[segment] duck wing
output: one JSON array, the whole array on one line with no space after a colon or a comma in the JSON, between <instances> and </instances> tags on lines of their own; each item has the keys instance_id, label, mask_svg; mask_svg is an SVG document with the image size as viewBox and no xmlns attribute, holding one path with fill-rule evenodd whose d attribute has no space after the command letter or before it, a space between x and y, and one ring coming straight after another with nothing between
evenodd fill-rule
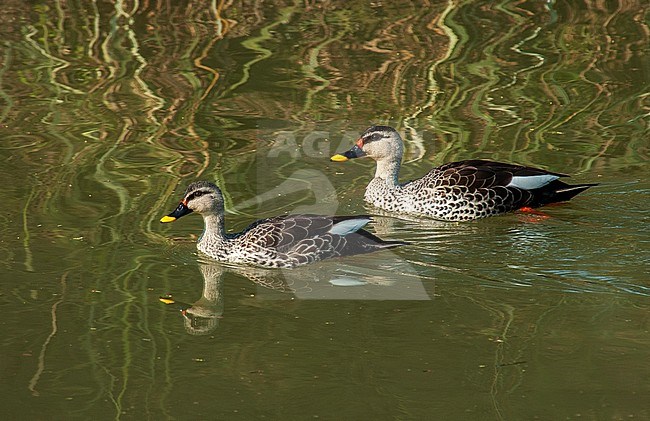
<instances>
[{"instance_id":1,"label":"duck wing","mask_svg":"<svg viewBox=\"0 0 650 421\"><path fill-rule=\"evenodd\" d=\"M567 177L567 175L548 171L542 169L531 167L485 160L467 160L445 164L433 170L423 178L429 178L438 186L462 186L467 188L471 191L482 188L509 187L525 190L535 190L543 187L562 177Z\"/></svg>"},{"instance_id":2,"label":"duck wing","mask_svg":"<svg viewBox=\"0 0 650 421\"><path fill-rule=\"evenodd\" d=\"M381 249L395 247L405 243L398 241L385 241L362 229L370 220L369 216L364 215L356 216L329 216L304 214L273 217L258 221L251 225L239 236L238 240L249 244L253 243L261 248L274 250L299 264L303 264L328 258L366 253Z\"/></svg>"},{"instance_id":3,"label":"duck wing","mask_svg":"<svg viewBox=\"0 0 650 421\"><path fill-rule=\"evenodd\" d=\"M453 216L452 220L461 219L472 219L506 212L524 207L536 207L557 202L566 201L595 184L586 184L570 185L559 179L568 175L531 167L485 160L468 160L445 164L434 169L419 180L415 180L409 187L408 182L405 188L414 191L423 190L427 191L434 190L439 191L438 195L445 194L453 198L455 208L466 208L462 210L449 210L450 213L464 212L467 216ZM429 192L429 196L435 196Z\"/></svg>"},{"instance_id":4,"label":"duck wing","mask_svg":"<svg viewBox=\"0 0 650 421\"><path fill-rule=\"evenodd\" d=\"M239 237L240 241L254 243L265 248L272 248L283 251L306 239L310 239L327 235L334 235L343 236L360 229L370 221L369 216L329 216L305 214L279 216L260 220L250 225Z\"/></svg>"}]
</instances>

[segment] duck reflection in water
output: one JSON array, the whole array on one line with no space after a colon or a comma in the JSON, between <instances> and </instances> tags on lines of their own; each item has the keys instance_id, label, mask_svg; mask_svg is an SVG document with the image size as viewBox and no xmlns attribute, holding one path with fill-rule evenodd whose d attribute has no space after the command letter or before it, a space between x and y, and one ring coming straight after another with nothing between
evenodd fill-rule
<instances>
[{"instance_id":1,"label":"duck reflection in water","mask_svg":"<svg viewBox=\"0 0 650 421\"><path fill-rule=\"evenodd\" d=\"M380 258L366 259L353 265L340 261L326 261L291 269L270 269L201 261L198 266L204 282L203 290L200 298L191 304L177 301L170 295L160 297L160 301L181 311L186 332L192 335L207 335L217 329L224 312L224 280L231 274L242 276L256 285L256 293L250 298L258 301L250 307L262 306L264 301L280 300L430 300L434 283L428 281L426 290L417 272L409 263L395 254L387 253Z\"/></svg>"},{"instance_id":2,"label":"duck reflection in water","mask_svg":"<svg viewBox=\"0 0 650 421\"><path fill-rule=\"evenodd\" d=\"M184 325L186 332L192 335L205 335L217 329L221 317L224 311L223 286L222 277L223 269L217 265L209 264L199 264L199 268L204 280L204 284L202 294L200 298L192 304L175 301L170 294L160 297L160 301L164 303L178 308L183 316Z\"/></svg>"}]
</instances>

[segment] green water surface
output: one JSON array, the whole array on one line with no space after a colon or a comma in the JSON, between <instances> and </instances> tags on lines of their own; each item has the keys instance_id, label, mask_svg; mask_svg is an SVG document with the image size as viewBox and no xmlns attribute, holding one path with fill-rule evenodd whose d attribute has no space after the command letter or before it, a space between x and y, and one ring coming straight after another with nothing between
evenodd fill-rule
<instances>
[{"instance_id":1,"label":"green water surface","mask_svg":"<svg viewBox=\"0 0 650 421\"><path fill-rule=\"evenodd\" d=\"M0 390L3 419L53 420L86 419L286 419L595 420L650 419L650 168L650 80L648 2L639 0L603 2L559 1L322 2L202 1L11 1L4 2L0 25L0 176L3 184L0 247ZM370 160L333 164L328 157L349 147L360 132L373 123L394 125L407 143L402 180L418 177L437 165L457 159L482 158L532 165L572 175L573 183L601 183L566 204L544 208L542 215L517 213L468 223L450 223L383 215L363 204L363 192L375 168ZM198 256L194 244L203 226L196 214L164 226L157 221L176 206L186 185L199 178L216 182L225 192L228 230L240 230L258 218L293 212L377 215L368 228L382 237L411 243L401 248L282 272L218 265Z\"/></svg>"}]
</instances>

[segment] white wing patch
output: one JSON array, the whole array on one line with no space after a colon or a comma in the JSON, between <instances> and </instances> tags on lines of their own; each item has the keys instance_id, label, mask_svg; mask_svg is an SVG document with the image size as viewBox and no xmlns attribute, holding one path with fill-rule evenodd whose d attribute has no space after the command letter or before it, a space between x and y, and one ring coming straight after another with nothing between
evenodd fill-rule
<instances>
[{"instance_id":1,"label":"white wing patch","mask_svg":"<svg viewBox=\"0 0 650 421\"><path fill-rule=\"evenodd\" d=\"M542 174L544 175L526 176L514 176L511 181L506 187L514 187L526 190L531 190L535 189L540 188L559 178L559 176L550 174Z\"/></svg>"},{"instance_id":2,"label":"white wing patch","mask_svg":"<svg viewBox=\"0 0 650 421\"><path fill-rule=\"evenodd\" d=\"M357 218L338 222L340 223L335 224L330 228L329 233L335 235L339 235L343 236L357 231L367 224L370 220L370 218Z\"/></svg>"}]
</instances>

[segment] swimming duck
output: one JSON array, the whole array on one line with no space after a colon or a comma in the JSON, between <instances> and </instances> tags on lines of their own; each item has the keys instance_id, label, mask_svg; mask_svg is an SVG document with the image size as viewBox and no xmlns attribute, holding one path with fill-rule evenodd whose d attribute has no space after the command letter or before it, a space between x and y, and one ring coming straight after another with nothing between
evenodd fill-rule
<instances>
[{"instance_id":1,"label":"swimming duck","mask_svg":"<svg viewBox=\"0 0 650 421\"><path fill-rule=\"evenodd\" d=\"M400 241L385 241L362 229L371 219L367 216L326 216L306 214L288 215L259 220L239 233L226 233L224 226L224 202L222 193L216 185L206 181L196 181L188 186L180 203L174 211L160 220L164 223L171 222L194 211L203 216L205 228L197 243L197 249L210 257L220 261L278 268L289 268L329 258L367 253L378 250L391 248L404 244Z\"/></svg>"},{"instance_id":2,"label":"swimming duck","mask_svg":"<svg viewBox=\"0 0 650 421\"><path fill-rule=\"evenodd\" d=\"M331 161L342 162L350 159L368 156L377 162L375 177L367 186L364 197L365 201L379 208L393 212L424 215L445 221L466 221L504 213L523 208L533 208L556 202L566 201L595 184L568 185L558 179L567 175L536 168L484 160L467 160L445 164L432 170L419 179L399 184L398 178L403 152L403 140L394 128L387 126L373 126L368 128L348 151L331 157Z\"/></svg>"}]
</instances>

